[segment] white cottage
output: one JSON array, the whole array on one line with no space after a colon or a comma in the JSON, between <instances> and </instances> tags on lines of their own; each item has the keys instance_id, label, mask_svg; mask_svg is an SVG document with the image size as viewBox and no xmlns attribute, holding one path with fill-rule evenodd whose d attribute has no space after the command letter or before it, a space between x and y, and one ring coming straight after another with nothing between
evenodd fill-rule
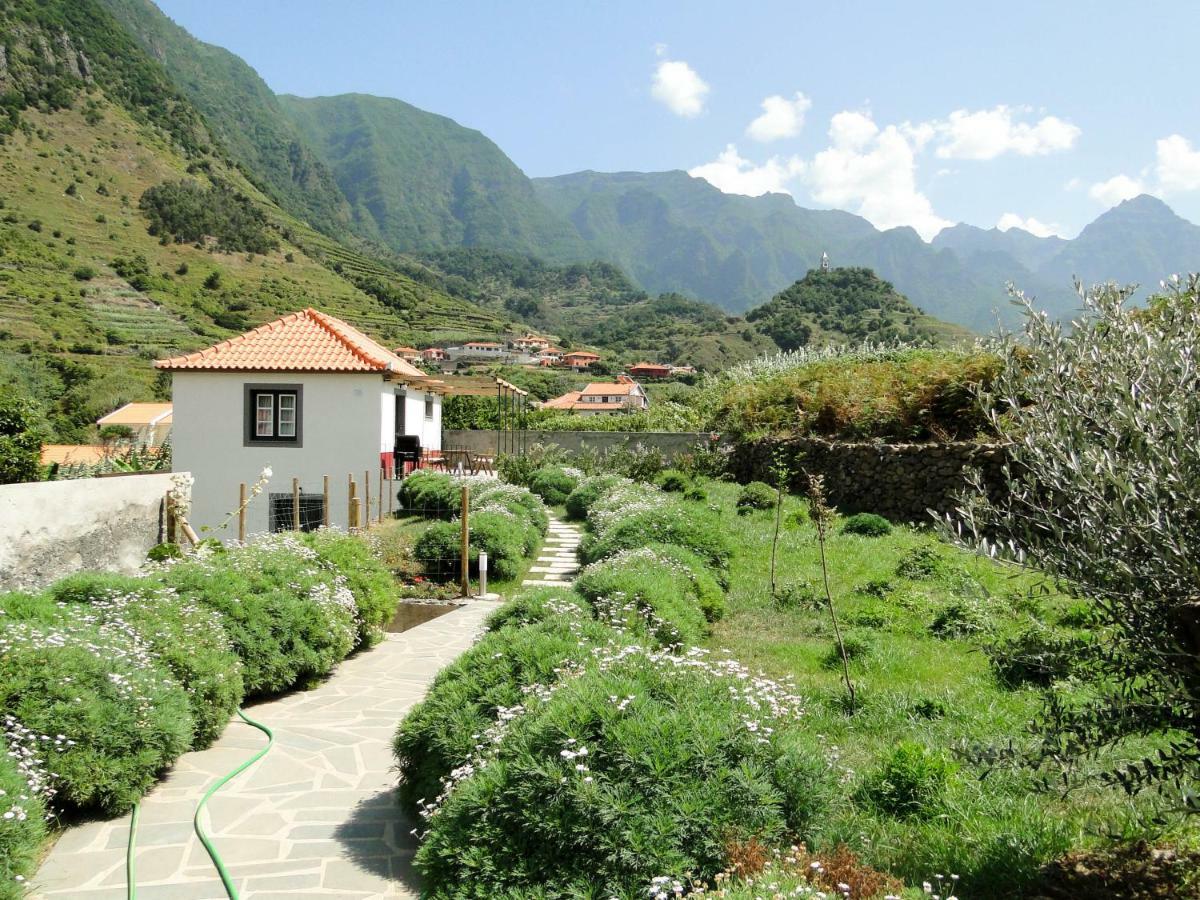
<instances>
[{"instance_id":1,"label":"white cottage","mask_svg":"<svg viewBox=\"0 0 1200 900\"><path fill-rule=\"evenodd\" d=\"M344 529L348 523L348 475L358 480L360 495L365 473L370 473L372 503L377 502L379 469L391 469L396 449L440 450L442 401L439 383L347 323L308 308L201 351L156 362L156 367L173 373L173 464L176 471L190 471L195 479L189 518L195 529L227 527L214 535L226 539L236 536L239 483L254 484L265 467L273 472L264 490L247 506L247 534L292 527L292 478L300 479L302 526L317 527L324 518L323 476L330 476L329 522Z\"/></svg>"}]
</instances>

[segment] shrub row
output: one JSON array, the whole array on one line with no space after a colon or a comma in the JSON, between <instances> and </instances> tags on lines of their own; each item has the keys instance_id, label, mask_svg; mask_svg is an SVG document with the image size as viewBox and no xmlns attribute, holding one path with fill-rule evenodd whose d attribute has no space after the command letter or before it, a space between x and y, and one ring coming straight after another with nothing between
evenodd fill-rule
<instances>
[{"instance_id":1,"label":"shrub row","mask_svg":"<svg viewBox=\"0 0 1200 900\"><path fill-rule=\"evenodd\" d=\"M401 798L424 822L416 862L432 897L561 896L647 896L655 878L669 872L709 877L729 866L729 847L753 838L770 842L803 833L831 796L830 767L818 754L800 749L795 727L803 712L789 686L754 677L734 660L709 661L701 651L673 652L658 647L651 632L619 618L597 621L592 605L567 590L541 590L519 596L492 616L486 637L438 676L426 699L399 725L394 747L401 774ZM664 560L677 551L657 547ZM704 617L693 607L698 629ZM596 569L596 582L609 574Z\"/></svg>"},{"instance_id":2,"label":"shrub row","mask_svg":"<svg viewBox=\"0 0 1200 900\"><path fill-rule=\"evenodd\" d=\"M471 478L469 561L471 571L477 573L479 552L487 552L491 576L501 580L514 579L519 573L524 559L536 551L549 526L549 517L542 500L526 489L491 478ZM414 544L414 555L432 577L449 578L461 570L461 529L458 519L433 524L423 532ZM420 472L407 477L406 484L419 477L420 481L413 496L453 496L459 499L462 480L441 474Z\"/></svg>"},{"instance_id":3,"label":"shrub row","mask_svg":"<svg viewBox=\"0 0 1200 900\"><path fill-rule=\"evenodd\" d=\"M650 487L610 476L582 479L566 499L572 516L587 516L594 558L571 588L541 589L521 594L491 616L484 639L438 675L427 697L401 722L393 745L401 776L400 800L423 821L416 863L432 897L561 896L654 896L653 887L663 875L711 877L731 866L730 849L750 839L772 843L803 836L831 798L835 771L797 726L803 712L790 687L752 674L734 660L715 661L692 647L725 605L715 569L729 554L711 513Z\"/></svg>"},{"instance_id":4,"label":"shrub row","mask_svg":"<svg viewBox=\"0 0 1200 900\"><path fill-rule=\"evenodd\" d=\"M353 649L373 642L395 607L386 572L356 536L320 534L265 536L242 548L213 550L149 569L140 577L82 573L62 580L40 594L0 594L0 714L9 751L21 765L22 791L50 801L53 811L116 814L126 811L182 752L211 744L245 697L279 692L328 673ZM11 836L0 830L0 869L23 857L24 838ZM2 784L1 806L13 791Z\"/></svg>"}]
</instances>

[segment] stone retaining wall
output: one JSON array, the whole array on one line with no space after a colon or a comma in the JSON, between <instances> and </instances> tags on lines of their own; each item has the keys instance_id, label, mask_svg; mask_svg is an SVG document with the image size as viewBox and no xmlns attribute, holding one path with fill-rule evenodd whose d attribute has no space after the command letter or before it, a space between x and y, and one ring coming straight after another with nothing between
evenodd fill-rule
<instances>
[{"instance_id":1,"label":"stone retaining wall","mask_svg":"<svg viewBox=\"0 0 1200 900\"><path fill-rule=\"evenodd\" d=\"M147 550L163 540L165 495L172 488L171 473L154 473L60 481L0 485L0 590L37 590L74 571L97 570L132 573L145 561Z\"/></svg>"},{"instance_id":2,"label":"stone retaining wall","mask_svg":"<svg viewBox=\"0 0 1200 900\"><path fill-rule=\"evenodd\" d=\"M730 459L732 472L739 481L771 481L770 467L778 449L793 473L792 490L805 492L807 473L823 474L829 501L844 513L874 512L896 521L929 521L931 509L941 514L954 509L954 496L964 488L967 469L979 469L992 492L1005 490L1002 468L1008 458L1003 446L965 442L910 444L890 444L863 442L832 442L814 438L766 439L735 447Z\"/></svg>"}]
</instances>

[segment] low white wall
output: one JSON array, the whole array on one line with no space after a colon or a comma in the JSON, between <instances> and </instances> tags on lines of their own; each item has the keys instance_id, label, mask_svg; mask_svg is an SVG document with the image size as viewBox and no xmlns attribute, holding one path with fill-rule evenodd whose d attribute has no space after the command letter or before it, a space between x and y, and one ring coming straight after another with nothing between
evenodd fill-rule
<instances>
[{"instance_id":1,"label":"low white wall","mask_svg":"<svg viewBox=\"0 0 1200 900\"><path fill-rule=\"evenodd\" d=\"M160 473L0 486L0 590L37 590L72 572L83 570L134 572L145 560L147 551L163 539L165 494L172 488L171 473Z\"/></svg>"}]
</instances>

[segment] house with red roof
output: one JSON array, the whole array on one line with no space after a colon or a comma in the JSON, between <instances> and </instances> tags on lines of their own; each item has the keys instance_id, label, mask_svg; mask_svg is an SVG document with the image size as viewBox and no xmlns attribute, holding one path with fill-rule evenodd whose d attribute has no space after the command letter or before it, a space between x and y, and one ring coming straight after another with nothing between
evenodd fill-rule
<instances>
[{"instance_id":1,"label":"house with red roof","mask_svg":"<svg viewBox=\"0 0 1200 900\"><path fill-rule=\"evenodd\" d=\"M672 373L672 366L663 364L657 364L645 362L641 362L628 367L628 374L635 377L652 378L668 378Z\"/></svg>"},{"instance_id":2,"label":"house with red roof","mask_svg":"<svg viewBox=\"0 0 1200 900\"><path fill-rule=\"evenodd\" d=\"M595 415L608 413L633 412L647 409L649 405L648 398L642 386L626 376L619 376L615 383L590 383L583 390L571 392L544 402L541 408L567 411L584 415Z\"/></svg>"},{"instance_id":3,"label":"house with red roof","mask_svg":"<svg viewBox=\"0 0 1200 900\"><path fill-rule=\"evenodd\" d=\"M346 527L349 519L349 476L354 476L361 498L365 471L371 473L372 502L377 504L380 467L391 467L396 449L441 449L441 383L345 322L313 309L304 309L202 350L154 363L172 376L173 464L178 471L190 471L195 479L189 520L195 528L220 526L238 508L239 484L253 485L267 467L272 474L262 493L247 506L247 533L291 529L294 479L299 479L302 528L319 527L327 516L331 525ZM323 477L330 476L330 499L326 510ZM223 539L236 536L236 526L214 534Z\"/></svg>"},{"instance_id":4,"label":"house with red roof","mask_svg":"<svg viewBox=\"0 0 1200 900\"><path fill-rule=\"evenodd\" d=\"M587 351L574 351L563 354L561 358L561 364L575 369L581 371L588 369L595 363L599 361L601 357L597 354Z\"/></svg>"}]
</instances>

